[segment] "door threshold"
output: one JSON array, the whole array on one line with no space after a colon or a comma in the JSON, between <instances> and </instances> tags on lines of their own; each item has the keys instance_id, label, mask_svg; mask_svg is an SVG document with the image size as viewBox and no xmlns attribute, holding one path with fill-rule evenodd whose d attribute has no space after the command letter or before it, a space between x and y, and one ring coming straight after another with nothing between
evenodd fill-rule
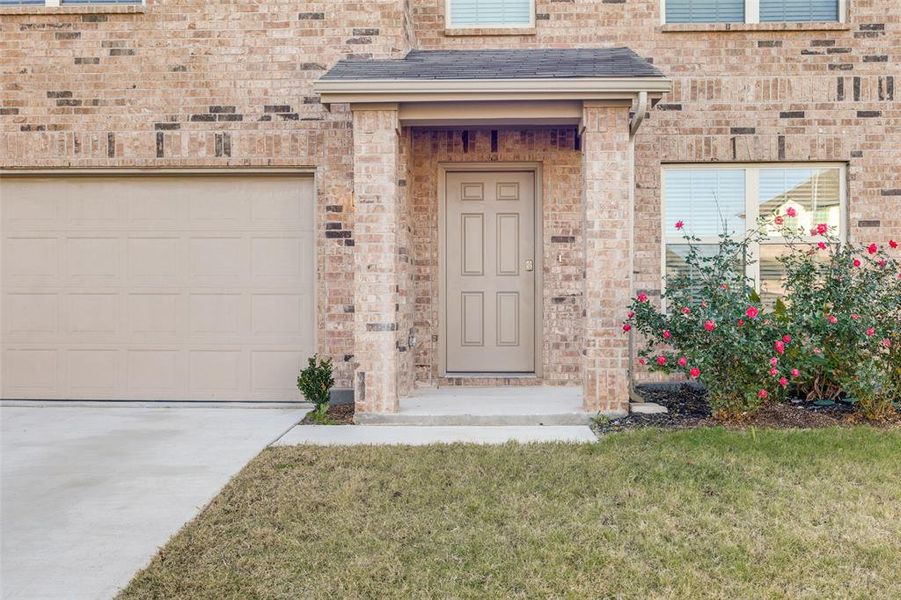
<instances>
[{"instance_id":1,"label":"door threshold","mask_svg":"<svg viewBox=\"0 0 901 600\"><path fill-rule=\"evenodd\" d=\"M494 379L511 378L536 379L539 377L535 372L514 372L510 373L506 372L449 372L444 375L445 378L490 378Z\"/></svg>"}]
</instances>

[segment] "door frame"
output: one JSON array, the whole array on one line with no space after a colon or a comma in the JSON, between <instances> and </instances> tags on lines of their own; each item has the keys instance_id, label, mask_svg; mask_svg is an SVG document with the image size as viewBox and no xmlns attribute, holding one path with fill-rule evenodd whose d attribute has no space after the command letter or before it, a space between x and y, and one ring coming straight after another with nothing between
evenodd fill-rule
<instances>
[{"instance_id":1,"label":"door frame","mask_svg":"<svg viewBox=\"0 0 901 600\"><path fill-rule=\"evenodd\" d=\"M438 194L438 238L439 276L437 288L439 301L438 324L438 345L439 377L447 377L446 284L447 259L446 244L446 181L448 173L473 171L492 172L517 171L534 173L534 237L535 251L533 260L535 261L534 298L534 373L506 373L502 372L464 373L453 372L452 376L513 377L541 377L543 373L543 319L544 311L543 278L544 253L543 232L543 199L542 162L439 162L437 170Z\"/></svg>"}]
</instances>

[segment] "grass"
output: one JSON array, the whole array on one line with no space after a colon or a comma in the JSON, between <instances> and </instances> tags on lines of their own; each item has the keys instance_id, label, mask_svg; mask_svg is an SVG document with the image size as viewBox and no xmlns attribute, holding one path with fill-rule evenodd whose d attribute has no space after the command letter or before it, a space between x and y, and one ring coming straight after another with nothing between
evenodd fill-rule
<instances>
[{"instance_id":1,"label":"grass","mask_svg":"<svg viewBox=\"0 0 901 600\"><path fill-rule=\"evenodd\" d=\"M611 435L592 445L539 444L494 446L453 445L421 447L287 447L268 449L250 463L206 510L176 536L122 594L122 598L674 598L901 598L901 430L853 429L731 431L715 428L675 431L644 430Z\"/></svg>"}]
</instances>

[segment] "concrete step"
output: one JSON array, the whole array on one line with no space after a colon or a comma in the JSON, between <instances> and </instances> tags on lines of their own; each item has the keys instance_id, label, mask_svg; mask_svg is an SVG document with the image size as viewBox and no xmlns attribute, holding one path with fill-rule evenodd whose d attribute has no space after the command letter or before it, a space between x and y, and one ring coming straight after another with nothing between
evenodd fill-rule
<instances>
[{"instance_id":1,"label":"concrete step","mask_svg":"<svg viewBox=\"0 0 901 600\"><path fill-rule=\"evenodd\" d=\"M407 412L403 411L391 414L377 413L357 413L353 419L357 425L378 426L400 425L407 426L480 426L484 427L499 426L571 426L586 425L590 423L592 415L585 412L568 412L543 414L481 413L432 414Z\"/></svg>"},{"instance_id":2,"label":"concrete step","mask_svg":"<svg viewBox=\"0 0 901 600\"><path fill-rule=\"evenodd\" d=\"M569 442L588 443L596 441L596 437L588 426L389 426L334 426L298 425L289 431L277 441L274 445L293 445L302 444L325 445L420 445L443 443L461 443L500 444L512 441L523 443L542 442Z\"/></svg>"}]
</instances>

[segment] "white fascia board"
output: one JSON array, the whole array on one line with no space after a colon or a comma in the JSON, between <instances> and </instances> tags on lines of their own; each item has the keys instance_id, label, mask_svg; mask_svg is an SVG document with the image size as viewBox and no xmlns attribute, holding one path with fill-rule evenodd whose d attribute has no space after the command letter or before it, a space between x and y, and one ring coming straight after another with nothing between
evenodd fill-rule
<instances>
[{"instance_id":1,"label":"white fascia board","mask_svg":"<svg viewBox=\"0 0 901 600\"><path fill-rule=\"evenodd\" d=\"M421 80L381 79L365 80L320 80L314 83L314 89L320 96L323 103L447 101L480 100L541 99L545 100L566 99L592 99L633 98L638 92L645 92L655 98L672 90L672 80L659 77L642 78L638 77L616 78L599 78L519 79Z\"/></svg>"}]
</instances>

